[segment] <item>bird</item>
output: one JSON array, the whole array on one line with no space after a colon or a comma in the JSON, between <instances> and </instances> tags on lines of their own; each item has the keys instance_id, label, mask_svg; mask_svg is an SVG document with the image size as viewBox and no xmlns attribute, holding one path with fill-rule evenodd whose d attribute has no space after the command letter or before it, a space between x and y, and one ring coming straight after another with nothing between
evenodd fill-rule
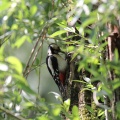
<instances>
[{"instance_id":1,"label":"bird","mask_svg":"<svg viewBox=\"0 0 120 120\"><path fill-rule=\"evenodd\" d=\"M63 53L65 54L65 52L63 52L57 44L53 43L51 43L50 45L49 43L47 54L48 52L46 59L46 63L48 70L51 75L53 79L57 85L61 94L63 95L65 91L65 83L66 77L67 61L58 53Z\"/></svg>"}]
</instances>

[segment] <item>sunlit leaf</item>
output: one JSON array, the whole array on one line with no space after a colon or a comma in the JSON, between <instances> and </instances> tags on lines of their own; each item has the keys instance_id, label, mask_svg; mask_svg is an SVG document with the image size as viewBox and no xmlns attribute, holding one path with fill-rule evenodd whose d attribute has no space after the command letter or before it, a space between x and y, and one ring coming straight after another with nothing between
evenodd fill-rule
<instances>
[{"instance_id":1,"label":"sunlit leaf","mask_svg":"<svg viewBox=\"0 0 120 120\"><path fill-rule=\"evenodd\" d=\"M67 26L61 23L58 23L56 24L63 28L65 28Z\"/></svg>"},{"instance_id":2,"label":"sunlit leaf","mask_svg":"<svg viewBox=\"0 0 120 120\"><path fill-rule=\"evenodd\" d=\"M67 27L63 29L67 30L66 31L75 33L75 30L72 26L71 28Z\"/></svg>"},{"instance_id":3,"label":"sunlit leaf","mask_svg":"<svg viewBox=\"0 0 120 120\"><path fill-rule=\"evenodd\" d=\"M66 111L68 111L70 106L70 99L68 99L64 101L63 105Z\"/></svg>"},{"instance_id":4,"label":"sunlit leaf","mask_svg":"<svg viewBox=\"0 0 120 120\"><path fill-rule=\"evenodd\" d=\"M36 13L37 9L38 8L34 5L35 6L31 6L30 11L32 16Z\"/></svg>"},{"instance_id":5,"label":"sunlit leaf","mask_svg":"<svg viewBox=\"0 0 120 120\"><path fill-rule=\"evenodd\" d=\"M110 53L107 48L108 43L106 38L109 36L110 32L108 25L110 23L117 26L120 10L119 11L120 0L113 1L101 0L71 0L67 1L63 0L7 0L1 0L0 3L0 59L0 99L1 106L4 103L6 109L12 113L14 113L15 117L20 116L24 119L37 120L59 120L63 119L61 113L65 114L65 118L70 120L91 119L96 117L96 119L105 119L105 110L97 107L96 106L94 111L93 105L86 106L88 113L85 114L86 118L84 118L84 114L81 113L85 111L82 111L76 106L68 99L64 101L58 93L54 92L47 96L46 92L51 89L44 87L43 83L51 88L55 86L51 84L47 85L52 81L47 82L46 79L50 80L49 76L43 74L46 73L46 66L38 76L37 72L37 67L41 68L39 55L40 55L39 48L43 53L41 61L44 62L47 55L47 44L54 42L60 45L66 52L65 58L69 61L66 55L70 56L70 63L72 63L69 67L68 63L68 75L73 83L76 85L70 87L73 89L77 87L78 93L84 91L85 95L85 104L87 103L86 98L87 94L90 94L86 90L94 91L97 84L97 97L101 97L101 101L104 102L103 95L105 95L112 100L114 93L118 94L120 90L116 91L120 87L119 76L120 78L120 73L119 48L114 51L114 56L112 61L107 60ZM28 60L30 61L28 67L34 68L36 69L27 76L28 82L24 77L22 73L22 64L25 69ZM115 118L119 120L120 118L120 103L115 101ZM0 120L6 119L11 120L16 119L7 114L7 118L2 117L2 109L0 112ZM23 61L21 66L21 61L14 57L16 54ZM109 80L111 76L112 70L114 75L114 80ZM38 91L38 86L36 86L40 77L40 88ZM118 43L115 39L115 46L119 47L119 40ZM71 73L71 68L75 69L75 73ZM38 93L34 92L30 87L32 83L32 89L35 89ZM31 51L32 51L34 47L35 52L32 56ZM43 47L40 48L40 44L37 43L43 43ZM109 110L109 113L111 116L113 111ZM80 31L76 34L75 28ZM91 96L90 99L92 105L93 102ZM100 87L97 83L102 83ZM45 27L45 23L47 23L47 27ZM39 54L36 59L37 52ZM22 55L21 52L26 52ZM56 101L60 103L55 104ZM32 79L34 82L29 81ZM39 93L41 97L44 97L42 98L39 97ZM28 40L29 44L26 44ZM107 55L107 59L102 57L106 57ZM79 102L77 100L75 104ZM90 118L88 118L90 112ZM33 61L35 63L32 65ZM75 66L70 66L73 64ZM55 103L50 103L55 101ZM50 99L47 97L50 96Z\"/></svg>"},{"instance_id":6,"label":"sunlit leaf","mask_svg":"<svg viewBox=\"0 0 120 120\"><path fill-rule=\"evenodd\" d=\"M22 11L18 11L18 16L19 20L22 20L23 18L23 12Z\"/></svg>"},{"instance_id":7,"label":"sunlit leaf","mask_svg":"<svg viewBox=\"0 0 120 120\"><path fill-rule=\"evenodd\" d=\"M52 112L53 112L54 116L58 116L60 114L61 110L61 108L59 107L55 107L57 108L54 108Z\"/></svg>"},{"instance_id":8,"label":"sunlit leaf","mask_svg":"<svg viewBox=\"0 0 120 120\"><path fill-rule=\"evenodd\" d=\"M98 111L98 117L104 115L104 111Z\"/></svg>"},{"instance_id":9,"label":"sunlit leaf","mask_svg":"<svg viewBox=\"0 0 120 120\"><path fill-rule=\"evenodd\" d=\"M67 52L69 52L74 51L75 47L73 46L68 46L67 48Z\"/></svg>"},{"instance_id":10,"label":"sunlit leaf","mask_svg":"<svg viewBox=\"0 0 120 120\"><path fill-rule=\"evenodd\" d=\"M11 56L5 59L7 60L5 61L9 62L16 71L21 74L22 72L22 65L20 61L15 57L13 56Z\"/></svg>"},{"instance_id":11,"label":"sunlit leaf","mask_svg":"<svg viewBox=\"0 0 120 120\"><path fill-rule=\"evenodd\" d=\"M13 99L12 97L13 101L14 101L18 104L21 102L22 98L22 97L19 92L18 90L16 91L14 91L13 94Z\"/></svg>"},{"instance_id":12,"label":"sunlit leaf","mask_svg":"<svg viewBox=\"0 0 120 120\"><path fill-rule=\"evenodd\" d=\"M0 12L1 12L6 9L10 7L11 3L10 1L3 0L2 2L1 0L0 7Z\"/></svg>"},{"instance_id":13,"label":"sunlit leaf","mask_svg":"<svg viewBox=\"0 0 120 120\"><path fill-rule=\"evenodd\" d=\"M17 39L17 40L14 45L14 47L18 47L19 48L27 39L28 41L28 36L24 36L26 35L22 36L21 38Z\"/></svg>"},{"instance_id":14,"label":"sunlit leaf","mask_svg":"<svg viewBox=\"0 0 120 120\"><path fill-rule=\"evenodd\" d=\"M28 107L33 107L34 105L34 103L32 102L25 102L23 105L23 106Z\"/></svg>"},{"instance_id":15,"label":"sunlit leaf","mask_svg":"<svg viewBox=\"0 0 120 120\"><path fill-rule=\"evenodd\" d=\"M11 29L13 30L17 30L18 29L18 25L17 24L13 24Z\"/></svg>"},{"instance_id":16,"label":"sunlit leaf","mask_svg":"<svg viewBox=\"0 0 120 120\"><path fill-rule=\"evenodd\" d=\"M94 22L98 19L93 17L91 18L90 18L83 22L82 27L84 28L89 25L94 23Z\"/></svg>"},{"instance_id":17,"label":"sunlit leaf","mask_svg":"<svg viewBox=\"0 0 120 120\"><path fill-rule=\"evenodd\" d=\"M22 96L20 95L18 95L16 99L16 103L20 104L19 103L22 101Z\"/></svg>"},{"instance_id":18,"label":"sunlit leaf","mask_svg":"<svg viewBox=\"0 0 120 120\"><path fill-rule=\"evenodd\" d=\"M65 30L62 30L54 32L51 36L50 34L50 37L54 37L60 35L64 33L66 33L66 31Z\"/></svg>"},{"instance_id":19,"label":"sunlit leaf","mask_svg":"<svg viewBox=\"0 0 120 120\"><path fill-rule=\"evenodd\" d=\"M115 49L115 50L114 54L115 52L114 58L115 62L118 62L119 58L119 53L117 49Z\"/></svg>"},{"instance_id":20,"label":"sunlit leaf","mask_svg":"<svg viewBox=\"0 0 120 120\"><path fill-rule=\"evenodd\" d=\"M36 119L38 120L51 120L46 116L41 116Z\"/></svg>"},{"instance_id":21,"label":"sunlit leaf","mask_svg":"<svg viewBox=\"0 0 120 120\"><path fill-rule=\"evenodd\" d=\"M17 83L21 83L27 86L28 86L28 83L26 79L20 74L21 75L17 74L13 74L12 76L16 81Z\"/></svg>"},{"instance_id":22,"label":"sunlit leaf","mask_svg":"<svg viewBox=\"0 0 120 120\"><path fill-rule=\"evenodd\" d=\"M77 106L73 106L72 110L72 114L75 116L79 116L79 111Z\"/></svg>"}]
</instances>

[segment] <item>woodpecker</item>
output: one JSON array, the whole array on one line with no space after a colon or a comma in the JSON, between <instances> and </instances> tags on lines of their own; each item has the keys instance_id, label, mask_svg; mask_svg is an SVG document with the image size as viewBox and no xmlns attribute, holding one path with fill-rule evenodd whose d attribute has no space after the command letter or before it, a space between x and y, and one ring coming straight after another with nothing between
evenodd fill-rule
<instances>
[{"instance_id":1,"label":"woodpecker","mask_svg":"<svg viewBox=\"0 0 120 120\"><path fill-rule=\"evenodd\" d=\"M60 92L61 92L62 96L64 93L65 88L64 90L65 83L66 75L67 62L64 58L59 55L60 51L62 53L64 53L57 44L53 43L49 45L48 48L48 54L46 60L47 67L50 73L58 87Z\"/></svg>"}]
</instances>

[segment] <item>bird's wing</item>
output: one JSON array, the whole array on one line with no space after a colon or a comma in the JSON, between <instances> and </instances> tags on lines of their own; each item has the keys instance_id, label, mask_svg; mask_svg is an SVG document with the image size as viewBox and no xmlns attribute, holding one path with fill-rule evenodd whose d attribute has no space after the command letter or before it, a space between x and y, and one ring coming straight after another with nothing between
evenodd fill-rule
<instances>
[{"instance_id":1,"label":"bird's wing","mask_svg":"<svg viewBox=\"0 0 120 120\"><path fill-rule=\"evenodd\" d=\"M58 63L56 57L55 58L52 54L51 56L48 56L46 60L47 66L50 72L50 73L52 76L60 91L61 92L63 92L64 88L62 82L60 80L59 76L59 72Z\"/></svg>"}]
</instances>

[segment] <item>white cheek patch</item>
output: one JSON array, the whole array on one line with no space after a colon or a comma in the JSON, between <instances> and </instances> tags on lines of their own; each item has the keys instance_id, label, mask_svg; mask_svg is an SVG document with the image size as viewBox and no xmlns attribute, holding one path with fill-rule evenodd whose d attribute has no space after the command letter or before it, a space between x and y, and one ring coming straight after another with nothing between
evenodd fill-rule
<instances>
[{"instance_id":1,"label":"white cheek patch","mask_svg":"<svg viewBox=\"0 0 120 120\"><path fill-rule=\"evenodd\" d=\"M48 51L48 55L52 55L52 53L49 47Z\"/></svg>"}]
</instances>

